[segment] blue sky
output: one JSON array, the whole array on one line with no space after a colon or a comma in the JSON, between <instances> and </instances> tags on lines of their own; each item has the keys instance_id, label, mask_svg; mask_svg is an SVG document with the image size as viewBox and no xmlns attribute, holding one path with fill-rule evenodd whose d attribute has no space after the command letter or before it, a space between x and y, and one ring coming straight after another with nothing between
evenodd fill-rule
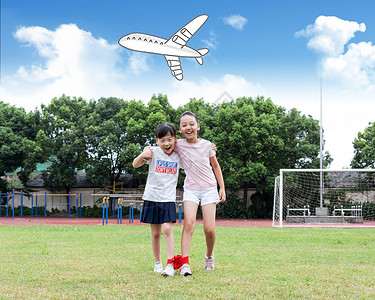
<instances>
[{"instance_id":1,"label":"blue sky","mask_svg":"<svg viewBox=\"0 0 375 300\"><path fill-rule=\"evenodd\" d=\"M280 0L216 1L129 1L70 0L60 1L35 0L1 0L1 101L31 110L63 94L91 99L113 96L128 100L137 99L147 103L153 94L166 93L171 104L176 107L185 103L192 97L201 98L210 103L222 100L220 96L225 92L234 98L263 96L288 109L295 108L307 115L311 115L316 119L320 119L320 78L322 73L323 90L323 125L325 132L326 148L335 159L331 168L348 167L353 156L352 142L359 131L363 131L375 118L375 13L375 2L371 0L347 1L284 1ZM117 45L120 37L133 32L147 33L168 39L181 27L200 14L207 14L209 19L187 44L194 49L209 48L210 52L203 57L204 65L198 65L194 59L180 58L185 77L181 82L172 77L163 56L129 51Z\"/></svg>"}]
</instances>

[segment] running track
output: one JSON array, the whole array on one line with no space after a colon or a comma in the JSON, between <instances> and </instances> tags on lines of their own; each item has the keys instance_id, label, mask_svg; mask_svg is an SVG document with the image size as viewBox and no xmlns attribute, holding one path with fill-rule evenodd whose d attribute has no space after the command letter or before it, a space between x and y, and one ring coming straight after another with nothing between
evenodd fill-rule
<instances>
[{"instance_id":1,"label":"running track","mask_svg":"<svg viewBox=\"0 0 375 300\"><path fill-rule=\"evenodd\" d=\"M17 217L13 218L0 217L0 225L66 225L102 225L102 218L44 218L38 217L34 218L26 217L21 218ZM272 227L272 220L268 219L265 220L261 219L242 220L234 219L216 219L216 226L235 227ZM375 228L375 221L366 221L362 224L288 224L284 223L283 227L342 227L365 228ZM129 223L127 218L125 218L120 226L126 226L149 225L147 224L140 223L139 219L134 219L134 223ZM117 219L109 219L108 224L117 225ZM196 223L203 224L202 220L198 219ZM180 226L183 224L178 222L174 225Z\"/></svg>"}]
</instances>

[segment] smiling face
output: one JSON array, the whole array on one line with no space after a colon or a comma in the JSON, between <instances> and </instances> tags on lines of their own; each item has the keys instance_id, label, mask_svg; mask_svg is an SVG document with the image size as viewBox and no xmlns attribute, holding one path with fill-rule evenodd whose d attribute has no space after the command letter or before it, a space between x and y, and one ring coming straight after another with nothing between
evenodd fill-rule
<instances>
[{"instance_id":1,"label":"smiling face","mask_svg":"<svg viewBox=\"0 0 375 300\"><path fill-rule=\"evenodd\" d=\"M165 136L156 139L157 144L164 152L164 153L168 155L172 153L174 149L175 144L177 140L177 138L176 137L171 135L172 134L168 132Z\"/></svg>"},{"instance_id":2,"label":"smiling face","mask_svg":"<svg viewBox=\"0 0 375 300\"><path fill-rule=\"evenodd\" d=\"M187 141L191 143L196 143L198 140L198 132L200 128L200 127L196 119L193 115L186 114L181 117L179 126L179 130L181 134L183 134Z\"/></svg>"}]
</instances>

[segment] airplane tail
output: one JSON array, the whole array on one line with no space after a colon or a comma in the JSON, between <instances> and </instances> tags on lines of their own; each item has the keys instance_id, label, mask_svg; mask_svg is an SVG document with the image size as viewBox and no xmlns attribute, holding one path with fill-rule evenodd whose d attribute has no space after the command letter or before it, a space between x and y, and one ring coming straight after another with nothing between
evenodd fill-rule
<instances>
[{"instance_id":1,"label":"airplane tail","mask_svg":"<svg viewBox=\"0 0 375 300\"><path fill-rule=\"evenodd\" d=\"M209 51L210 50L206 48L202 48L202 49L197 50L201 56L202 56L206 55Z\"/></svg>"},{"instance_id":2,"label":"airplane tail","mask_svg":"<svg viewBox=\"0 0 375 300\"><path fill-rule=\"evenodd\" d=\"M203 64L203 58L201 58L209 52L209 49L205 48L203 48L196 51L202 56L200 57L196 57L196 61L201 65Z\"/></svg>"}]
</instances>

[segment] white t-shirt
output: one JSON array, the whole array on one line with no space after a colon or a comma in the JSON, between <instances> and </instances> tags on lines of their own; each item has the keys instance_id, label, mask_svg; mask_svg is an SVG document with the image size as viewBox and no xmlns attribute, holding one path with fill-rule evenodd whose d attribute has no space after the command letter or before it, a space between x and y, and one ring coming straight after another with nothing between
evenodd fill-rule
<instances>
[{"instance_id":1,"label":"white t-shirt","mask_svg":"<svg viewBox=\"0 0 375 300\"><path fill-rule=\"evenodd\" d=\"M147 179L146 186L143 196L143 200L146 200L160 202L175 202L176 198L176 189L178 178L179 169L182 168L179 155L175 152L169 155L165 154L163 150L158 147L153 147L153 155L152 159L147 161L147 164L149 164L149 171Z\"/></svg>"},{"instance_id":2,"label":"white t-shirt","mask_svg":"<svg viewBox=\"0 0 375 300\"><path fill-rule=\"evenodd\" d=\"M212 150L212 145L209 141L202 139L196 143L190 143L185 139L179 139L175 146L175 151L177 151L180 156L181 161L182 160L186 176L184 183L184 188L191 190L199 190L199 191L212 189L217 187L217 181L210 163L210 158L216 155L215 151Z\"/></svg>"}]
</instances>

